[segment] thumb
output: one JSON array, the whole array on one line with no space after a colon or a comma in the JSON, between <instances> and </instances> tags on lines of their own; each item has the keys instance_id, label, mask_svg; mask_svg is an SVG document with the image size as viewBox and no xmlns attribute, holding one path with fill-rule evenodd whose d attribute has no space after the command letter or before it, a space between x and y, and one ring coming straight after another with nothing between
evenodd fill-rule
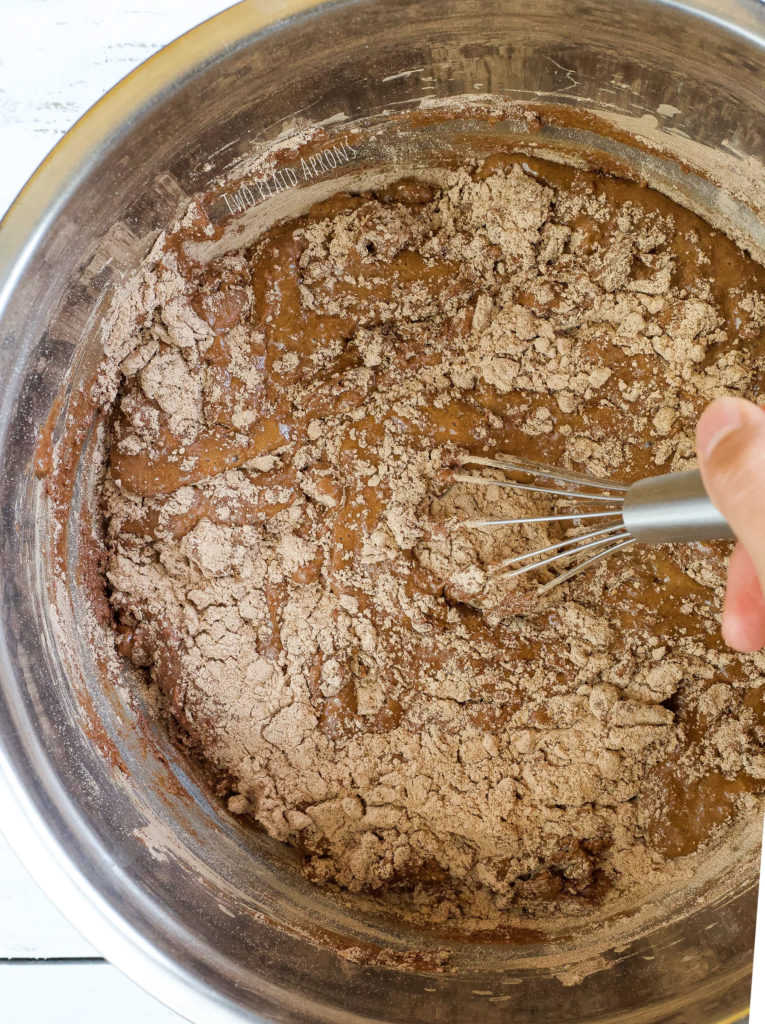
<instances>
[{"instance_id":1,"label":"thumb","mask_svg":"<svg viewBox=\"0 0 765 1024\"><path fill-rule=\"evenodd\" d=\"M702 414L697 427L697 447L702 478L711 501L725 517L749 554L762 586L765 591L765 410L743 399L726 397L715 401Z\"/></svg>"}]
</instances>

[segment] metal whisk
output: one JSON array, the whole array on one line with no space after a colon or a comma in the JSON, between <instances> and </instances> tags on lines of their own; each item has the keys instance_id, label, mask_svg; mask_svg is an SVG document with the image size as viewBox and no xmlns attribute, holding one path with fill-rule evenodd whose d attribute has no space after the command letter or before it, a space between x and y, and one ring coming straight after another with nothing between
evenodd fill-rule
<instances>
[{"instance_id":1,"label":"metal whisk","mask_svg":"<svg viewBox=\"0 0 765 1024\"><path fill-rule=\"evenodd\" d=\"M735 538L731 528L709 499L698 470L646 478L630 485L585 474L563 470L527 460L503 455L499 458L465 457L460 465L501 470L507 475L500 479L484 477L476 473L458 472L452 475L452 481L485 486L490 485L571 500L577 507L564 513L507 519L476 519L460 521L459 526L483 528L539 523L570 523L572 528L583 531L558 542L508 559L492 568L507 579L591 553L541 587L538 593L545 593L619 550L636 542L653 544ZM525 476L525 482L514 479L517 475Z\"/></svg>"}]
</instances>

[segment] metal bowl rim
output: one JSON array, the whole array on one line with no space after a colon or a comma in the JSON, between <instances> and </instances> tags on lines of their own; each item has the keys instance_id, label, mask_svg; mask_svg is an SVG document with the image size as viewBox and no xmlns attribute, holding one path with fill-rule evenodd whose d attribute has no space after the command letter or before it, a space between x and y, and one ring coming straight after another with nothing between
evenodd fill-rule
<instances>
[{"instance_id":1,"label":"metal bowl rim","mask_svg":"<svg viewBox=\"0 0 765 1024\"><path fill-rule=\"evenodd\" d=\"M170 42L125 76L77 120L37 167L0 222L0 319L4 314L15 287L63 205L110 143L182 82L217 59L301 15L315 16L323 10L355 0L281 0L267 4L260 0L241 0ZM0 798L6 839L36 882L83 936L117 968L180 1015L214 1024L268 1024L268 1020L240 1007L162 954L103 897L97 887L71 863L13 766L12 756L0 737ZM765 19L763 9L740 0L646 0L653 5L667 7L710 22L722 30L765 50ZM0 386L0 445L4 441L13 394L13 378L6 377ZM0 684L8 693L16 685L9 664L0 606ZM333 1010L338 1024L365 1024L356 1014ZM715 1023L732 1024L747 1020L748 1008Z\"/></svg>"}]
</instances>

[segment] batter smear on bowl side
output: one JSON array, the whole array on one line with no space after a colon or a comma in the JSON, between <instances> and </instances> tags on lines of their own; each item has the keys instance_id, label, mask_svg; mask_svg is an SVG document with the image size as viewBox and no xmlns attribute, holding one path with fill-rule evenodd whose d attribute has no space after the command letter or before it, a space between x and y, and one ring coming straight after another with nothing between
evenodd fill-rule
<instances>
[{"instance_id":1,"label":"batter smear on bowl side","mask_svg":"<svg viewBox=\"0 0 765 1024\"><path fill-rule=\"evenodd\" d=\"M559 538L550 525L488 530L453 528L455 520L527 514L535 497L451 481L461 456L507 453L626 481L695 465L693 429L704 406L717 395L765 395L765 271L726 237L663 195L625 180L520 156L496 154L482 163L440 173L439 185L405 179L375 192L337 195L266 232L252 247L197 264L183 246L184 226L155 246L124 318L136 325L104 390L111 453L103 485L108 591L121 653L144 670L177 742L202 764L228 808L298 849L309 879L380 896L437 924L486 927L514 919L574 912L650 889L723 837L737 819L760 812L765 785L764 657L726 650L718 632L727 545L629 550L540 599L533 594L543 576L504 580L488 571L496 563Z\"/></svg>"}]
</instances>

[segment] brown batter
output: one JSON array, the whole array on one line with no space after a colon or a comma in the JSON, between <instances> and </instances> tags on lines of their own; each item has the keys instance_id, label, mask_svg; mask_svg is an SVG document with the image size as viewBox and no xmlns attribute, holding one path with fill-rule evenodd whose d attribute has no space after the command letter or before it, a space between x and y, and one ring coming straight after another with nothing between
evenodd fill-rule
<instances>
[{"instance_id":1,"label":"brown batter","mask_svg":"<svg viewBox=\"0 0 765 1024\"><path fill-rule=\"evenodd\" d=\"M712 545L630 550L537 600L530 591L544 576L508 581L487 571L510 554L550 540L544 527L486 531L452 528L452 521L537 507L526 496L451 481L461 455L504 452L626 480L692 465L694 423L713 396L764 394L765 270L694 215L655 192L626 181L514 155L496 154L477 168L444 172L439 186L406 179L373 194L334 196L301 218L274 226L253 248L200 264L188 258L182 229L153 250L139 299L146 314L122 362L111 422L110 468L103 485L109 592L122 651L159 690L175 738L206 766L229 808L299 848L309 878L384 896L435 921L493 926L516 916L575 910L656 884L741 814L756 813L765 787L764 657L725 650L718 626L727 548Z\"/></svg>"}]
</instances>

